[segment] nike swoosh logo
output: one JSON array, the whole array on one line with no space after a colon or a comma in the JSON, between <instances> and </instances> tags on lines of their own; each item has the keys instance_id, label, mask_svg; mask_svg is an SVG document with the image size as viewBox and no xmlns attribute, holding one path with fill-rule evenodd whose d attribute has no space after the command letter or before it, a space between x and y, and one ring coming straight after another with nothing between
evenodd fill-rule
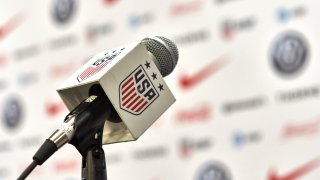
<instances>
[{"instance_id":1,"label":"nike swoosh logo","mask_svg":"<svg viewBox=\"0 0 320 180\"><path fill-rule=\"evenodd\" d=\"M7 20L4 24L0 26L0 40L3 40L5 38L19 26L24 18L22 14L23 13L18 13L16 14Z\"/></svg>"},{"instance_id":2,"label":"nike swoosh logo","mask_svg":"<svg viewBox=\"0 0 320 180\"><path fill-rule=\"evenodd\" d=\"M320 166L320 157L319 157L303 165L298 168L297 168L290 172L285 175L281 175L281 176L277 174L277 171L273 170L269 171L268 180L298 180L296 179L306 175L310 172L314 170Z\"/></svg>"},{"instance_id":3,"label":"nike swoosh logo","mask_svg":"<svg viewBox=\"0 0 320 180\"><path fill-rule=\"evenodd\" d=\"M181 88L186 90L194 87L204 80L209 78L209 77L217 72L223 68L229 61L227 60L223 57L222 57L218 59L217 59L191 76L187 75L184 74L180 76L179 80L179 84Z\"/></svg>"}]
</instances>

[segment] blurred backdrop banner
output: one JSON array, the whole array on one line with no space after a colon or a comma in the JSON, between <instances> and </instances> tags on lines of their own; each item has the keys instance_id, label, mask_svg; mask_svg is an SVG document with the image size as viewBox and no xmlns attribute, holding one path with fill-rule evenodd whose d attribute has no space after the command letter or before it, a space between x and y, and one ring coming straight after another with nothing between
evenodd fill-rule
<instances>
[{"instance_id":1,"label":"blurred backdrop banner","mask_svg":"<svg viewBox=\"0 0 320 180\"><path fill-rule=\"evenodd\" d=\"M109 145L104 146L107 164L108 179L113 180L309 180L318 180L320 176L320 73L320 39L319 2L314 0L263 0L93 0L89 1L71 0L14 0L8 1L0 0L0 179L16 179L26 166L30 163L35 152L42 143L61 123L68 112L56 91L57 87L93 56L99 52L142 40L148 36L161 35L173 40L179 48L180 58L174 72L165 79L177 100L175 104L161 116L159 120L136 141ZM81 156L73 146L67 144L30 175L29 179L38 180L76 180L81 178Z\"/></svg>"}]
</instances>

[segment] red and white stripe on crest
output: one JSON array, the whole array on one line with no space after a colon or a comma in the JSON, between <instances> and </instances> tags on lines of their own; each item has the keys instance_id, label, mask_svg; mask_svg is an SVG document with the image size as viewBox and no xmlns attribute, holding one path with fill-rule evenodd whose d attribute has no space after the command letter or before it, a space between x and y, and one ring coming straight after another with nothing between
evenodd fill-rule
<instances>
[{"instance_id":1,"label":"red and white stripe on crest","mask_svg":"<svg viewBox=\"0 0 320 180\"><path fill-rule=\"evenodd\" d=\"M78 80L81 81L82 81L90 77L98 72L108 64L109 63L103 63L105 64L101 64L100 66L93 67L91 66L89 67L83 72L78 76Z\"/></svg>"},{"instance_id":2,"label":"red and white stripe on crest","mask_svg":"<svg viewBox=\"0 0 320 180\"><path fill-rule=\"evenodd\" d=\"M139 95L136 88L135 83L133 76L132 76L126 80L121 87L121 106L127 109L136 113L140 112L141 110L145 108L145 107L148 103L148 101L144 98Z\"/></svg>"}]
</instances>

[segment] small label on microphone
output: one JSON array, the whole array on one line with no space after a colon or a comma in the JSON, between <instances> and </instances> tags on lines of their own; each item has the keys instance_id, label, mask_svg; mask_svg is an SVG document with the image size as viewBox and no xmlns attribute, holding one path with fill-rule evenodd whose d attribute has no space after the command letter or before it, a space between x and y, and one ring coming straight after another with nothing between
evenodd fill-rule
<instances>
[{"instance_id":1,"label":"small label on microphone","mask_svg":"<svg viewBox=\"0 0 320 180\"><path fill-rule=\"evenodd\" d=\"M84 101L90 103L92 102L98 97L93 95L91 96Z\"/></svg>"}]
</instances>

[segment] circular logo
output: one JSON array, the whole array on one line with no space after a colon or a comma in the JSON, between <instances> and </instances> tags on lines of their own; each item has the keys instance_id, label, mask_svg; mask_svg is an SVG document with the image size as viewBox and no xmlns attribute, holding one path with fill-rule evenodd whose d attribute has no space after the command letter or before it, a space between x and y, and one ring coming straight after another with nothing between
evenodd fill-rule
<instances>
[{"instance_id":1,"label":"circular logo","mask_svg":"<svg viewBox=\"0 0 320 180\"><path fill-rule=\"evenodd\" d=\"M61 24L63 24L69 21L74 13L76 4L74 0L54 0L53 7L53 16L55 20L56 21Z\"/></svg>"},{"instance_id":2,"label":"circular logo","mask_svg":"<svg viewBox=\"0 0 320 180\"><path fill-rule=\"evenodd\" d=\"M281 74L286 75L290 75L297 74L305 65L306 64L309 52L308 51L308 46L306 41L302 34L295 32L287 32L280 34L276 39L274 43L272 44L271 55L272 64L275 70Z\"/></svg>"},{"instance_id":3,"label":"circular logo","mask_svg":"<svg viewBox=\"0 0 320 180\"><path fill-rule=\"evenodd\" d=\"M200 170L199 170L195 179L196 180L231 180L231 177L229 172L224 165L218 162L209 162L200 167Z\"/></svg>"},{"instance_id":4,"label":"circular logo","mask_svg":"<svg viewBox=\"0 0 320 180\"><path fill-rule=\"evenodd\" d=\"M20 123L22 119L23 113L22 109L22 105L20 101L16 97L12 97L8 99L7 100L4 104L3 109L3 115L2 113L4 123L6 127L10 128L8 129L13 129L17 127Z\"/></svg>"}]
</instances>

